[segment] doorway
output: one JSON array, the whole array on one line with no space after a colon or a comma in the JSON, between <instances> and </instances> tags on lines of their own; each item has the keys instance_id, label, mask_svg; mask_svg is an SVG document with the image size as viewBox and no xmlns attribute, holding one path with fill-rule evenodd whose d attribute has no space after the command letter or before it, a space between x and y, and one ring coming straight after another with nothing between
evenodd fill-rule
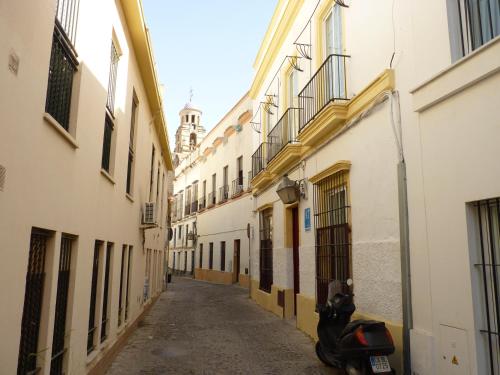
<instances>
[{"instance_id":1,"label":"doorway","mask_svg":"<svg viewBox=\"0 0 500 375\"><path fill-rule=\"evenodd\" d=\"M294 286L294 314L297 315L297 296L300 292L300 283L299 260L299 217L298 207L294 207L292 210L292 232L293 236L292 240L293 254L293 264Z\"/></svg>"},{"instance_id":2,"label":"doorway","mask_svg":"<svg viewBox=\"0 0 500 375\"><path fill-rule=\"evenodd\" d=\"M238 239L234 240L234 256L233 265L234 263L233 272L233 279L235 283L239 283L240 277L240 241L241 240Z\"/></svg>"}]
</instances>

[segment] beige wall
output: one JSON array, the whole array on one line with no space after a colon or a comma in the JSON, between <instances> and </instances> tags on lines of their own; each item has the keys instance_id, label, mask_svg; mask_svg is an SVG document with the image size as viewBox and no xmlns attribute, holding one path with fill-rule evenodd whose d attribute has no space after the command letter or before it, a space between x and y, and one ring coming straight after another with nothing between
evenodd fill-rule
<instances>
[{"instance_id":1,"label":"beige wall","mask_svg":"<svg viewBox=\"0 0 500 375\"><path fill-rule=\"evenodd\" d=\"M130 285L130 307L128 325L132 324L144 309L143 293L145 281L146 249L158 250L157 271L151 273L150 297L162 291L161 255L165 249L166 193L159 193L158 227L144 231L140 230L142 205L149 200L149 180L152 143L157 150L153 186L153 200L156 196L156 167L161 162L161 175L166 172L165 159L159 160L160 151L167 155L168 150L162 150L158 136L152 124L152 115L122 12L114 2L104 4L97 1L80 2L78 32L75 46L80 64L75 76L71 121L76 127L71 143L44 118L48 70L55 10L55 1L35 2L18 1L0 3L0 55L4 61L14 52L21 62L16 76L5 67L0 73L0 111L2 115L0 126L0 162L7 170L4 190L0 192L0 247L6 260L0 267L1 294L5 302L0 312L0 330L4 338L0 346L0 373L16 373L31 228L36 227L52 231L45 266L46 270L38 364L42 367L41 374L49 374L61 232L77 236L72 249L71 279L66 332L66 371L72 374L85 374L107 353L119 336L117 325L119 280L122 244L133 246ZM115 243L110 271L109 338L88 356L86 350L94 241L98 239ZM119 62L116 90L114 165L110 179L101 172L102 142L109 68L109 51L113 34L122 52ZM132 197L127 197L125 191L132 95L134 89L140 103L136 128L135 175ZM101 273L99 288L103 286Z\"/></svg>"}]
</instances>

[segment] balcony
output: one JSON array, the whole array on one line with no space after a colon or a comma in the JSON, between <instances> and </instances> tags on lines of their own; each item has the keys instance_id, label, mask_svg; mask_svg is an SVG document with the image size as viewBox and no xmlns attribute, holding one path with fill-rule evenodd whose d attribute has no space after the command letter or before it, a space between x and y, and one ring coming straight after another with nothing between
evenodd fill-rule
<instances>
[{"instance_id":1,"label":"balcony","mask_svg":"<svg viewBox=\"0 0 500 375\"><path fill-rule=\"evenodd\" d=\"M202 211L203 210L206 208L206 199L207 198L203 197L198 200L198 211Z\"/></svg>"},{"instance_id":2,"label":"balcony","mask_svg":"<svg viewBox=\"0 0 500 375\"><path fill-rule=\"evenodd\" d=\"M215 191L213 191L208 194L207 207L208 209L216 204L216 195Z\"/></svg>"},{"instance_id":3,"label":"balcony","mask_svg":"<svg viewBox=\"0 0 500 375\"><path fill-rule=\"evenodd\" d=\"M247 182L246 191L251 191L252 189L252 182L251 184L252 178L252 171L249 171L248 174Z\"/></svg>"},{"instance_id":4,"label":"balcony","mask_svg":"<svg viewBox=\"0 0 500 375\"><path fill-rule=\"evenodd\" d=\"M190 204L186 204L185 207L185 216L186 216L190 215L191 211L191 206Z\"/></svg>"},{"instance_id":5,"label":"balcony","mask_svg":"<svg viewBox=\"0 0 500 375\"><path fill-rule=\"evenodd\" d=\"M219 202L217 203L223 203L227 201L229 197L229 186L227 185L225 185L219 188Z\"/></svg>"},{"instance_id":6,"label":"balcony","mask_svg":"<svg viewBox=\"0 0 500 375\"><path fill-rule=\"evenodd\" d=\"M298 95L300 111L299 122L299 132L298 139L304 146L314 146L322 140L326 134L331 132L337 126L345 121L347 117L347 106L349 99L347 92L347 62L350 56L344 55L332 54L326 59L318 70Z\"/></svg>"},{"instance_id":7,"label":"balcony","mask_svg":"<svg viewBox=\"0 0 500 375\"><path fill-rule=\"evenodd\" d=\"M266 166L266 158L265 156L267 152L267 142L266 144L265 142L260 144L260 145L257 149L252 156L252 179L256 177L261 171L263 171Z\"/></svg>"},{"instance_id":8,"label":"balcony","mask_svg":"<svg viewBox=\"0 0 500 375\"><path fill-rule=\"evenodd\" d=\"M231 190L231 198L234 198L240 195L244 192L244 182L242 174L241 177L238 178L232 181Z\"/></svg>"},{"instance_id":9,"label":"balcony","mask_svg":"<svg viewBox=\"0 0 500 375\"><path fill-rule=\"evenodd\" d=\"M191 214L193 214L197 212L198 210L198 202L199 201L195 200L191 203Z\"/></svg>"}]
</instances>

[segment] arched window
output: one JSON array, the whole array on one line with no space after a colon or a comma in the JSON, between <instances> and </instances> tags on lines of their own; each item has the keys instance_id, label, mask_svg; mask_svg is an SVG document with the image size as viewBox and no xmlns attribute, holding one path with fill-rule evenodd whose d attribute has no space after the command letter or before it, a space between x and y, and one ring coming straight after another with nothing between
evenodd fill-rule
<instances>
[{"instance_id":1,"label":"arched window","mask_svg":"<svg viewBox=\"0 0 500 375\"><path fill-rule=\"evenodd\" d=\"M190 147L193 148L196 146L197 142L197 137L195 133L191 133L190 136Z\"/></svg>"}]
</instances>

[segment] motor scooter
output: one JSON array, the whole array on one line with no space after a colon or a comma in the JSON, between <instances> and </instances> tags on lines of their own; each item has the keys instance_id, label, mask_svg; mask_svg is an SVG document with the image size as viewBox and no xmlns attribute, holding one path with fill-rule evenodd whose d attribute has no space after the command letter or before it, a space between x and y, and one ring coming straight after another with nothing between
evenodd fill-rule
<instances>
[{"instance_id":1,"label":"motor scooter","mask_svg":"<svg viewBox=\"0 0 500 375\"><path fill-rule=\"evenodd\" d=\"M355 310L355 306L353 302L352 280L348 279L345 283L336 280L329 284L327 303L323 305L318 305L319 319L317 330L319 340L316 344L316 353L319 359L327 365L346 370L348 375L388 374L396 374L395 370L391 368L387 356L394 353L395 349L392 337L389 330L385 326L384 322L369 320L358 320L350 321L351 317Z\"/></svg>"}]
</instances>

